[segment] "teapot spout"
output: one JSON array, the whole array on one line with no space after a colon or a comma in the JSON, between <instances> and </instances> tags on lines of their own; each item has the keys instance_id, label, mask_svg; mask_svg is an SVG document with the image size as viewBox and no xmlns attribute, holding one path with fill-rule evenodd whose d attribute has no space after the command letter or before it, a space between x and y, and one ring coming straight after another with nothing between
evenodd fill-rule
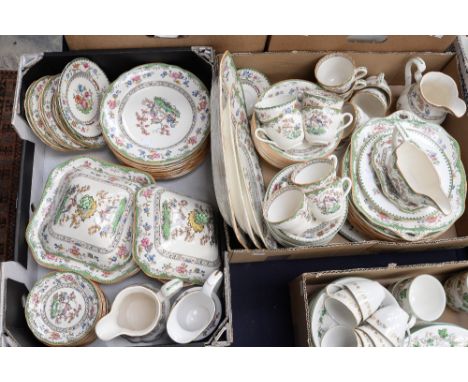
<instances>
[{"instance_id":1,"label":"teapot spout","mask_svg":"<svg viewBox=\"0 0 468 382\"><path fill-rule=\"evenodd\" d=\"M467 107L465 101L463 100L464 99L456 98L448 108L451 114L452 114L458 118L462 117L466 112Z\"/></svg>"}]
</instances>

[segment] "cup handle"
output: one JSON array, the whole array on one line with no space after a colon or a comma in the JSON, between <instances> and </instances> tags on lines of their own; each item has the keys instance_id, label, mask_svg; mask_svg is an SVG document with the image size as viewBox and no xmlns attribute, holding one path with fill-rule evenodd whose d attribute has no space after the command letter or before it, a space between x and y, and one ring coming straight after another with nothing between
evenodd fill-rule
<instances>
[{"instance_id":1,"label":"cup handle","mask_svg":"<svg viewBox=\"0 0 468 382\"><path fill-rule=\"evenodd\" d=\"M255 131L255 135L258 140L265 143L270 144L274 146L279 147L277 143L272 140L259 136L259 133L263 133L264 135L268 137L267 133L266 132L263 128L257 128Z\"/></svg>"},{"instance_id":2,"label":"cup handle","mask_svg":"<svg viewBox=\"0 0 468 382\"><path fill-rule=\"evenodd\" d=\"M333 168L333 172L336 172L338 164L338 160L336 156L337 155L330 155L328 159L332 161Z\"/></svg>"},{"instance_id":3,"label":"cup handle","mask_svg":"<svg viewBox=\"0 0 468 382\"><path fill-rule=\"evenodd\" d=\"M356 91L364 89L366 86L367 88L367 81L366 81L362 79L359 79L355 81L352 88L352 91Z\"/></svg>"},{"instance_id":4,"label":"cup handle","mask_svg":"<svg viewBox=\"0 0 468 382\"><path fill-rule=\"evenodd\" d=\"M350 113L343 113L341 117L341 125L338 129L338 132L340 132L347 128L353 121L353 115ZM348 119L349 120L345 121L347 117Z\"/></svg>"},{"instance_id":5,"label":"cup handle","mask_svg":"<svg viewBox=\"0 0 468 382\"><path fill-rule=\"evenodd\" d=\"M346 197L349 193L352 187L352 180L348 177L345 177L341 178L341 184L343 188L344 196Z\"/></svg>"},{"instance_id":6,"label":"cup handle","mask_svg":"<svg viewBox=\"0 0 468 382\"><path fill-rule=\"evenodd\" d=\"M172 279L164 284L161 288L157 295L161 302L165 301L165 300L169 299L182 289L183 285L183 284L182 280L178 279Z\"/></svg>"},{"instance_id":7,"label":"cup handle","mask_svg":"<svg viewBox=\"0 0 468 382\"><path fill-rule=\"evenodd\" d=\"M202 290L204 294L210 297L214 294L216 293L220 286L223 278L223 274L221 271L217 270L210 274L210 275L204 284Z\"/></svg>"},{"instance_id":8,"label":"cup handle","mask_svg":"<svg viewBox=\"0 0 468 382\"><path fill-rule=\"evenodd\" d=\"M412 315L409 320L407 325L408 329L408 330L412 328L415 324L417 320L417 318L413 315Z\"/></svg>"},{"instance_id":9,"label":"cup handle","mask_svg":"<svg viewBox=\"0 0 468 382\"><path fill-rule=\"evenodd\" d=\"M366 67L362 66L363 67L357 67L354 72L354 73L356 80L358 80L366 76L368 71Z\"/></svg>"}]
</instances>

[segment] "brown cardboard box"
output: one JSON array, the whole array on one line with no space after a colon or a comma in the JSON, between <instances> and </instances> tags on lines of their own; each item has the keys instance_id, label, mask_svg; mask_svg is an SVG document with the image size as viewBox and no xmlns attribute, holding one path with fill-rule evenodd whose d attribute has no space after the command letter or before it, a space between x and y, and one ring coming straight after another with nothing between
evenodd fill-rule
<instances>
[{"instance_id":1,"label":"brown cardboard box","mask_svg":"<svg viewBox=\"0 0 468 382\"><path fill-rule=\"evenodd\" d=\"M270 51L289 51L294 50L317 51L347 51L370 52L445 52L455 40L457 36L431 36L427 35L411 36L398 35L380 36L371 36L333 35L329 36L297 35L274 35L270 37L267 50Z\"/></svg>"},{"instance_id":2,"label":"brown cardboard box","mask_svg":"<svg viewBox=\"0 0 468 382\"><path fill-rule=\"evenodd\" d=\"M345 277L363 277L375 280L381 283L385 286L388 286L403 278L414 277L421 274L430 274L436 277L443 282L449 277L456 273L468 270L468 261L467 261L433 264L428 264L404 266L400 266L390 265L386 268L360 269L307 273L301 275L290 283L290 291L292 315L292 319L295 336L295 343L299 346L314 346L310 326L310 320L309 303L315 294L327 284L337 279ZM456 312L447 307L444 313L438 321L452 323L468 328L468 314Z\"/></svg>"},{"instance_id":3,"label":"brown cardboard box","mask_svg":"<svg viewBox=\"0 0 468 382\"><path fill-rule=\"evenodd\" d=\"M391 242L374 240L358 242L350 242L338 235L327 245L319 247L309 247L287 248L272 250L245 250L241 248L230 228L227 227L228 249L231 262L254 262L275 259L296 259L364 254L372 254L385 251L417 251L454 248L462 248L468 246L468 213L465 213L448 232L436 240L425 240L418 242ZM385 72L387 81L396 89L401 89L404 84L404 68L408 59L417 55L423 58L427 66L427 71L442 71L452 76L457 83L461 94L461 84L460 75L457 68L457 56L452 53L364 53L350 52L357 65L367 67L370 75L375 75L381 72ZM310 80L315 81L313 71L316 62L326 53L322 52L269 52L265 53L238 53L233 55L237 68L248 67L257 69L266 74L272 83L282 80L293 78ZM443 125L446 130L457 139L461 147L463 164L468 168L468 115L458 119L449 115ZM273 174L278 171L262 161L262 168L265 182L267 186Z\"/></svg>"},{"instance_id":4,"label":"brown cardboard box","mask_svg":"<svg viewBox=\"0 0 468 382\"><path fill-rule=\"evenodd\" d=\"M154 36L132 35L69 35L64 37L71 51L72 50L112 49L135 48L156 48L179 47L204 46L212 46L216 51L221 52L228 50L232 52L264 52L267 39L267 35L202 35L180 36Z\"/></svg>"}]
</instances>

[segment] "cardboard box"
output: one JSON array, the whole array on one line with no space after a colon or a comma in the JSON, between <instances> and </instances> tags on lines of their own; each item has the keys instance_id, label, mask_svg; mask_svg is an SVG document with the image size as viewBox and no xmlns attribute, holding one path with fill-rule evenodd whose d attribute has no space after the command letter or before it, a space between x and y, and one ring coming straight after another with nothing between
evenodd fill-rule
<instances>
[{"instance_id":1,"label":"cardboard box","mask_svg":"<svg viewBox=\"0 0 468 382\"><path fill-rule=\"evenodd\" d=\"M18 199L16 227L17 231L14 261L0 264L0 342L9 345L32 346L40 345L28 328L25 321L23 305L25 297L38 278L50 272L35 262L25 242L25 230L32 213L39 203L45 183L51 170L59 164L78 155L77 153L59 153L45 146L31 131L25 119L23 103L26 90L31 83L44 75L60 73L67 63L77 57L86 57L98 64L112 81L122 73L141 64L155 62L163 62L180 66L195 73L209 90L214 66L214 52L210 47L182 49L136 49L111 51L88 51L35 54L21 57L12 118L12 123L19 136L25 141L21 170L20 190ZM233 342L229 265L225 252L224 230L219 230L218 241L224 279L219 295L223 306L223 315L219 326L210 338L190 345L197 346L228 346ZM169 189L207 202L216 207L212 180L210 156L208 154L202 164L191 173L181 178L168 181L157 181L160 185ZM111 303L117 293L125 286L134 283L155 282L141 273L119 283L101 287ZM79 154L88 155L96 158L119 163L107 147ZM133 346L127 340L115 339L105 345L110 346ZM164 336L158 344L169 344L169 338ZM98 339L93 345L104 345ZM222 226L222 219L218 216L219 226Z\"/></svg>"},{"instance_id":2,"label":"cardboard box","mask_svg":"<svg viewBox=\"0 0 468 382\"><path fill-rule=\"evenodd\" d=\"M222 52L226 50L233 52L262 52L266 49L267 35L196 35L184 36L180 35L172 36L161 36L155 35L151 36L135 35L85 35L67 35L65 39L70 50L110 49L145 48L165 48L203 46L211 46L218 52Z\"/></svg>"},{"instance_id":3,"label":"cardboard box","mask_svg":"<svg viewBox=\"0 0 468 382\"><path fill-rule=\"evenodd\" d=\"M468 245L468 213L466 212L448 232L436 240L425 240L417 242L395 242L371 240L358 242L350 242L338 234L328 245L317 247L307 247L287 248L272 250L245 250L241 248L230 228L226 227L228 241L227 245L231 262L254 262L277 259L300 259L317 257L344 256L363 254L373 254L385 251L397 252L463 248ZM349 52L357 65L367 67L370 75L375 75L381 72L385 72L385 76L396 95L402 90L404 83L404 70L406 62L412 57L420 55L426 63L428 71L441 71L451 76L456 82L462 95L462 84L457 64L457 56L453 53L365 53ZM293 78L309 80L314 81L314 67L318 60L327 53L321 52L270 52L266 53L238 53L233 55L237 68L250 67L265 73L272 83ZM457 139L461 147L462 158L465 168L468 168L468 115L458 118L448 115L443 127L453 136ZM262 161L260 161L266 186L271 178L278 170ZM220 128L214 124L213 128ZM218 96L213 93L212 97Z\"/></svg>"},{"instance_id":4,"label":"cardboard box","mask_svg":"<svg viewBox=\"0 0 468 382\"><path fill-rule=\"evenodd\" d=\"M415 35L411 36L399 35L331 35L327 36L309 35L272 35L269 40L267 51L290 51L294 50L317 51L347 51L370 52L445 52L455 40L457 36L443 36Z\"/></svg>"},{"instance_id":5,"label":"cardboard box","mask_svg":"<svg viewBox=\"0 0 468 382\"><path fill-rule=\"evenodd\" d=\"M378 281L384 286L388 286L396 282L400 279L414 277L423 274L430 274L436 277L442 282L454 274L468 270L468 261L462 261L458 262L449 262L434 264L426 264L403 266L390 265L386 268L360 269L320 272L304 273L290 283L290 291L292 318L295 336L295 343L299 346L313 346L312 334L310 327L310 318L309 303L316 293L332 281L345 277L363 277ZM468 314L456 312L447 307L438 322L445 322L459 325L468 329Z\"/></svg>"}]
</instances>

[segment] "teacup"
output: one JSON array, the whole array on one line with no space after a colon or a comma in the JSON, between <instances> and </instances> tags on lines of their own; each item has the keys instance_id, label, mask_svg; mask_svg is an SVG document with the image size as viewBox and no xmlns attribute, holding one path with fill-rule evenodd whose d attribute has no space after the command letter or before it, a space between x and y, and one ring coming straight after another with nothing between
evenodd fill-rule
<instances>
[{"instance_id":1,"label":"teacup","mask_svg":"<svg viewBox=\"0 0 468 382\"><path fill-rule=\"evenodd\" d=\"M364 324L355 329L360 331L366 334L372 343L374 347L393 347L394 345L381 333L375 329L375 328L368 324Z\"/></svg>"},{"instance_id":2,"label":"teacup","mask_svg":"<svg viewBox=\"0 0 468 382\"><path fill-rule=\"evenodd\" d=\"M322 347L360 347L363 345L361 340L352 328L346 326L338 325L331 328L325 332L322 338L320 345Z\"/></svg>"},{"instance_id":3,"label":"teacup","mask_svg":"<svg viewBox=\"0 0 468 382\"><path fill-rule=\"evenodd\" d=\"M364 113L364 114L370 118L376 118L385 117L389 108L389 104L386 96L381 90L374 88L366 88L359 91L354 94L350 101L353 105L358 106Z\"/></svg>"},{"instance_id":4,"label":"teacup","mask_svg":"<svg viewBox=\"0 0 468 382\"><path fill-rule=\"evenodd\" d=\"M324 89L340 94L345 93L352 89L355 82L367 75L367 68L363 67L356 67L352 58L346 54L340 53L332 53L321 58L315 66L315 76L318 82Z\"/></svg>"},{"instance_id":5,"label":"teacup","mask_svg":"<svg viewBox=\"0 0 468 382\"><path fill-rule=\"evenodd\" d=\"M332 183L336 178L336 173L338 161L336 155L332 155L327 158L315 159L298 165L291 174L290 177L291 182L295 185L302 188L305 193L322 188Z\"/></svg>"},{"instance_id":6,"label":"teacup","mask_svg":"<svg viewBox=\"0 0 468 382\"><path fill-rule=\"evenodd\" d=\"M108 341L118 336L123 335L134 337L150 336L156 338L163 333L166 326L166 321L170 308L170 298L183 288L183 282L178 279L173 279L162 286L159 291L155 291L152 287L141 285L130 286L122 290L116 297L108 314L99 320L95 328L98 338L104 341Z\"/></svg>"},{"instance_id":7,"label":"teacup","mask_svg":"<svg viewBox=\"0 0 468 382\"><path fill-rule=\"evenodd\" d=\"M346 198L351 189L352 185L351 179L347 177L336 179L336 180L323 189L314 190L307 193L307 197L309 200L309 206L310 210L316 219L323 222L333 221L341 216L346 207L347 200Z\"/></svg>"},{"instance_id":8,"label":"teacup","mask_svg":"<svg viewBox=\"0 0 468 382\"><path fill-rule=\"evenodd\" d=\"M281 116L263 124L255 130L255 134L258 140L275 146L283 150L289 150L303 143L304 137L303 121L301 112L298 110L294 110L291 112ZM260 134L266 135L269 139L264 138Z\"/></svg>"},{"instance_id":9,"label":"teacup","mask_svg":"<svg viewBox=\"0 0 468 382\"><path fill-rule=\"evenodd\" d=\"M336 109L341 110L345 101L344 101L343 97L340 96L335 93L324 90L316 90L313 92L304 92L302 102L302 107L323 107L332 108Z\"/></svg>"},{"instance_id":10,"label":"teacup","mask_svg":"<svg viewBox=\"0 0 468 382\"><path fill-rule=\"evenodd\" d=\"M377 282L372 280L358 280L346 282L343 286L350 291L353 296L357 302L360 308L362 315L364 321L371 316L375 312L376 312L382 303L385 297L385 291L383 286Z\"/></svg>"},{"instance_id":11,"label":"teacup","mask_svg":"<svg viewBox=\"0 0 468 382\"><path fill-rule=\"evenodd\" d=\"M308 210L308 202L306 196L300 188L295 186L288 186L278 190L264 203L263 212L263 216L267 222L277 228L293 234L300 234L307 230L310 223L310 218Z\"/></svg>"},{"instance_id":12,"label":"teacup","mask_svg":"<svg viewBox=\"0 0 468 382\"><path fill-rule=\"evenodd\" d=\"M265 123L273 120L283 115L290 113L294 110L296 110L300 107L300 103L297 97L284 94L285 95L280 95L263 99L256 103L254 107L255 112L258 119L261 123Z\"/></svg>"},{"instance_id":13,"label":"teacup","mask_svg":"<svg viewBox=\"0 0 468 382\"><path fill-rule=\"evenodd\" d=\"M171 339L180 344L186 344L198 339L214 320L216 311L216 306L213 298L220 286L224 274L220 271L214 271L205 282L201 290L198 288L192 292L187 294L179 300L173 307L169 315L167 323L167 332Z\"/></svg>"},{"instance_id":14,"label":"teacup","mask_svg":"<svg viewBox=\"0 0 468 382\"><path fill-rule=\"evenodd\" d=\"M425 274L416 277L403 280L395 284L391 290L393 295L404 310L410 315L421 321L435 321L443 314L446 304L446 297L444 289L440 281L433 276Z\"/></svg>"},{"instance_id":15,"label":"teacup","mask_svg":"<svg viewBox=\"0 0 468 382\"><path fill-rule=\"evenodd\" d=\"M360 341L362 347L375 347L375 345L371 338L370 338L368 334L361 330L360 331L360 327L359 327L355 329L354 330L354 331Z\"/></svg>"},{"instance_id":16,"label":"teacup","mask_svg":"<svg viewBox=\"0 0 468 382\"><path fill-rule=\"evenodd\" d=\"M303 108L302 113L304 120L304 127L305 137L308 142L313 145L326 145L337 139L338 135L350 125L353 121L353 117L351 113L343 113L339 110L330 108L316 108L306 107L308 108Z\"/></svg>"},{"instance_id":17,"label":"teacup","mask_svg":"<svg viewBox=\"0 0 468 382\"><path fill-rule=\"evenodd\" d=\"M444 286L447 298L447 305L454 310L464 312L468 312L468 272L464 272L451 277L444 283Z\"/></svg>"},{"instance_id":18,"label":"teacup","mask_svg":"<svg viewBox=\"0 0 468 382\"><path fill-rule=\"evenodd\" d=\"M416 321L414 317L410 317L400 306L389 305L381 308L368 318L366 322L367 323L383 335L387 340L391 342L393 346L401 346L404 340L406 334Z\"/></svg>"},{"instance_id":19,"label":"teacup","mask_svg":"<svg viewBox=\"0 0 468 382\"><path fill-rule=\"evenodd\" d=\"M362 321L362 314L358 304L351 292L334 284L330 284L325 288L326 298L324 304L327 311L339 324L351 327L357 327Z\"/></svg>"},{"instance_id":20,"label":"teacup","mask_svg":"<svg viewBox=\"0 0 468 382\"><path fill-rule=\"evenodd\" d=\"M392 92L386 80L385 79L385 73L381 73L376 76L371 76L367 78L366 79L367 87L374 88L378 89L386 95L387 101L387 102L390 106L392 102Z\"/></svg>"}]
</instances>

